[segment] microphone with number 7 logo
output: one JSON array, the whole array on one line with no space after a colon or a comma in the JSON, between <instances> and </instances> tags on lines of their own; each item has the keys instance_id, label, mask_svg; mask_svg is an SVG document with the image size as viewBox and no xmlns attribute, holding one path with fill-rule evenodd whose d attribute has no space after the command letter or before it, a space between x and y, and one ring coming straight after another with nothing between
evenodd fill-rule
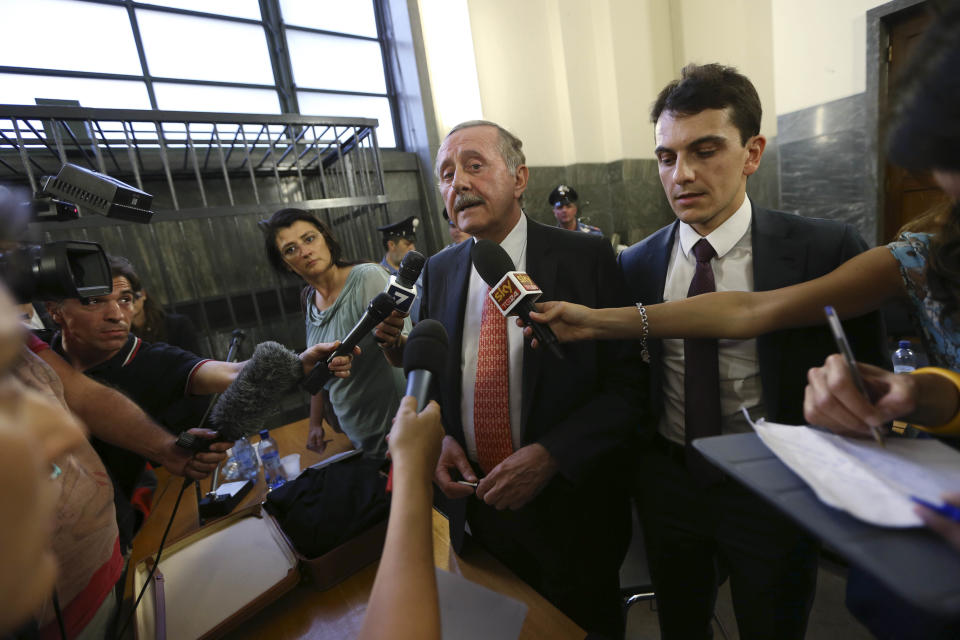
<instances>
[{"instance_id":1,"label":"microphone with number 7 logo","mask_svg":"<svg viewBox=\"0 0 960 640\"><path fill-rule=\"evenodd\" d=\"M408 313L417 296L416 283L424 266L426 259L423 255L416 251L411 250L406 253L399 266L397 274L391 276L388 284L384 291L393 299L397 311Z\"/></svg>"}]
</instances>

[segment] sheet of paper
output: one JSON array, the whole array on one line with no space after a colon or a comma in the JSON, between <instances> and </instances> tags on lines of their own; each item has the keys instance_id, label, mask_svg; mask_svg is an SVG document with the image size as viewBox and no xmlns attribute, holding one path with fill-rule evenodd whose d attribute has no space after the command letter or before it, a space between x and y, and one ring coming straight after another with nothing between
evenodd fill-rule
<instances>
[{"instance_id":1,"label":"sheet of paper","mask_svg":"<svg viewBox=\"0 0 960 640\"><path fill-rule=\"evenodd\" d=\"M940 504L943 492L960 490L960 453L937 440L888 438L884 449L872 440L856 440L810 428L770 423L762 419L753 424L761 439L779 459L804 480L824 503L847 512L864 521L881 526L898 527L922 526L922 522L913 512L914 505L909 496L913 495Z\"/></svg>"},{"instance_id":2,"label":"sheet of paper","mask_svg":"<svg viewBox=\"0 0 960 640\"><path fill-rule=\"evenodd\" d=\"M443 640L466 640L494 638L505 640L515 639L519 636L527 613L527 604L472 582L459 575L436 569Z\"/></svg>"},{"instance_id":3,"label":"sheet of paper","mask_svg":"<svg viewBox=\"0 0 960 640\"><path fill-rule=\"evenodd\" d=\"M883 448L873 441L857 441L830 434L838 447L868 466L888 484L902 493L916 496L932 503L939 504L944 493L960 491L960 453L938 440L926 439L886 439L887 447Z\"/></svg>"},{"instance_id":4,"label":"sheet of paper","mask_svg":"<svg viewBox=\"0 0 960 640\"><path fill-rule=\"evenodd\" d=\"M215 494L218 496L231 496L242 489L242 488L247 482L246 480L224 483L217 487Z\"/></svg>"}]
</instances>

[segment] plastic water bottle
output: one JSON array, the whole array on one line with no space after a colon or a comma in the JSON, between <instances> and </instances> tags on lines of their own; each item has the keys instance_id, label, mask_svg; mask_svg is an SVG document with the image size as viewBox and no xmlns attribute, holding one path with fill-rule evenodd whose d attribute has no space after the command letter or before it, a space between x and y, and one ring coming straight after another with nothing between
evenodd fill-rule
<instances>
[{"instance_id":1,"label":"plastic water bottle","mask_svg":"<svg viewBox=\"0 0 960 640\"><path fill-rule=\"evenodd\" d=\"M893 369L895 373L907 373L916 370L916 357L914 353L910 348L911 344L909 340L901 340L898 344L898 348L892 356Z\"/></svg>"},{"instance_id":2,"label":"plastic water bottle","mask_svg":"<svg viewBox=\"0 0 960 640\"><path fill-rule=\"evenodd\" d=\"M268 488L272 490L281 486L286 482L286 476L281 464L277 445L274 439L270 437L268 429L264 429L260 431L261 441L259 447L259 454L264 470L264 475Z\"/></svg>"},{"instance_id":3,"label":"plastic water bottle","mask_svg":"<svg viewBox=\"0 0 960 640\"><path fill-rule=\"evenodd\" d=\"M245 436L235 441L233 448L233 456L237 462L239 474L241 478L256 482L258 473L258 467L256 455L250 442Z\"/></svg>"}]
</instances>

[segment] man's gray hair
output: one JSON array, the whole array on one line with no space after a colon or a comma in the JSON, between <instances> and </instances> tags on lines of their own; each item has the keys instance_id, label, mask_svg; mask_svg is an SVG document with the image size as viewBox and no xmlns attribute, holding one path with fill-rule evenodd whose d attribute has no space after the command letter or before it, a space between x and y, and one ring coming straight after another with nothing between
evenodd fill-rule
<instances>
[{"instance_id":1,"label":"man's gray hair","mask_svg":"<svg viewBox=\"0 0 960 640\"><path fill-rule=\"evenodd\" d=\"M526 164L525 155L522 149L522 141L507 130L496 123L484 120L470 120L458 124L449 131L444 140L456 132L464 129L481 126L487 126L494 127L498 133L498 141L497 146L501 156L510 174L515 176L519 167ZM435 176L440 178L439 165L438 162L435 166ZM523 193L520 198L520 205L524 204Z\"/></svg>"}]
</instances>

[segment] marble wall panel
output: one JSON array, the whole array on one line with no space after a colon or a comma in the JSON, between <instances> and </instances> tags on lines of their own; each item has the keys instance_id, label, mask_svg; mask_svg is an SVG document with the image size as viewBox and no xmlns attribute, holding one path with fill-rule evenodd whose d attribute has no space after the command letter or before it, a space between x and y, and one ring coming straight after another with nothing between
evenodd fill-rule
<instances>
[{"instance_id":1,"label":"marble wall panel","mask_svg":"<svg viewBox=\"0 0 960 640\"><path fill-rule=\"evenodd\" d=\"M533 219L548 224L556 224L546 197L560 183L568 184L578 191L581 208L581 217L585 222L600 227L608 237L617 234L621 244L631 244L673 220L673 215L665 199L659 179L656 162L650 159L627 159L608 163L577 164L566 167L531 167L531 177L526 196L526 211Z\"/></svg>"},{"instance_id":2,"label":"marble wall panel","mask_svg":"<svg viewBox=\"0 0 960 640\"><path fill-rule=\"evenodd\" d=\"M775 209L781 209L779 150L778 138L775 137L768 139L758 170L747 181L747 193L753 203L760 207Z\"/></svg>"},{"instance_id":3,"label":"marble wall panel","mask_svg":"<svg viewBox=\"0 0 960 640\"><path fill-rule=\"evenodd\" d=\"M806 216L839 220L854 224L866 240L872 239L874 235L873 221L869 220L865 198L865 178L863 155L866 142L863 130L848 130L782 145L781 167L783 207Z\"/></svg>"},{"instance_id":4,"label":"marble wall panel","mask_svg":"<svg viewBox=\"0 0 960 640\"><path fill-rule=\"evenodd\" d=\"M633 245L664 226L673 222L675 218L658 179L656 182L629 182L625 184L623 205L622 209L626 224L626 231L621 234L621 243L628 245Z\"/></svg>"},{"instance_id":5,"label":"marble wall panel","mask_svg":"<svg viewBox=\"0 0 960 640\"><path fill-rule=\"evenodd\" d=\"M864 118L865 110L864 93L794 112L778 116L779 164L781 204L783 209L797 212L801 215L839 220L853 224L869 245L875 244L877 221L875 201L869 197L869 162L870 146Z\"/></svg>"},{"instance_id":6,"label":"marble wall panel","mask_svg":"<svg viewBox=\"0 0 960 640\"><path fill-rule=\"evenodd\" d=\"M854 129L862 129L864 125L864 94L858 94L793 112L779 115L777 120L778 132L777 138L780 144L804 140L823 135Z\"/></svg>"},{"instance_id":7,"label":"marble wall panel","mask_svg":"<svg viewBox=\"0 0 960 640\"><path fill-rule=\"evenodd\" d=\"M579 194L581 190L579 186L574 185L569 168L556 166L545 166L541 167L530 167L530 175L527 189L524 196L524 209L531 218L545 224L556 224L550 205L547 200L549 194L559 183L569 184L577 189Z\"/></svg>"}]
</instances>

